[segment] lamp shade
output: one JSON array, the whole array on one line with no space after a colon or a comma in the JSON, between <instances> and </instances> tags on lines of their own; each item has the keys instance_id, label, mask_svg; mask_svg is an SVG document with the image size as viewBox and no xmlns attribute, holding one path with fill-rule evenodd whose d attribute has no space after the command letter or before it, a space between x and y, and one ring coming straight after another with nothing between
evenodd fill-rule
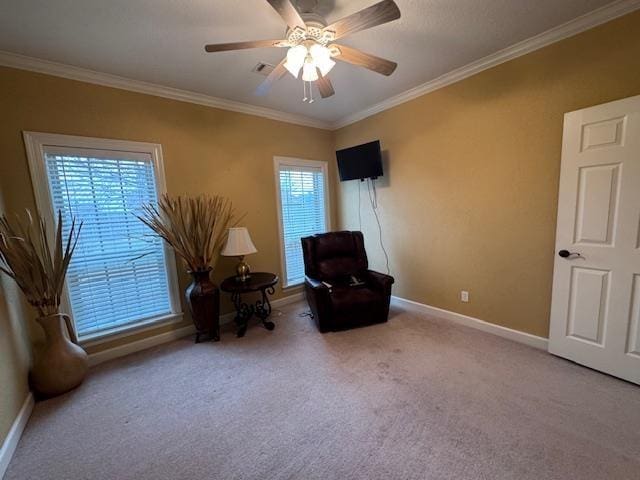
<instances>
[{"instance_id":1,"label":"lamp shade","mask_svg":"<svg viewBox=\"0 0 640 480\"><path fill-rule=\"evenodd\" d=\"M228 232L228 236L226 244L221 253L224 256L242 256L258 252L252 241L246 227L236 227L234 228L230 228Z\"/></svg>"}]
</instances>

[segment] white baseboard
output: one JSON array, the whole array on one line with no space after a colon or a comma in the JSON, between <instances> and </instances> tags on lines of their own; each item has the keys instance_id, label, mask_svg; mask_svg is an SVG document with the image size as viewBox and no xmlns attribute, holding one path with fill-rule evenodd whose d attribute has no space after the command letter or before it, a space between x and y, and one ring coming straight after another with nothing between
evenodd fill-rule
<instances>
[{"instance_id":1,"label":"white baseboard","mask_svg":"<svg viewBox=\"0 0 640 480\"><path fill-rule=\"evenodd\" d=\"M190 335L195 333L195 328L191 325L184 327L159 334L148 337L135 341L100 351L89 355L89 365L93 366L104 362L140 351Z\"/></svg>"},{"instance_id":2,"label":"white baseboard","mask_svg":"<svg viewBox=\"0 0 640 480\"><path fill-rule=\"evenodd\" d=\"M524 344L547 351L548 347L548 339L491 323L472 317L443 309L419 303L399 297L392 296L392 304L405 310L421 313L451 321L455 323L470 327Z\"/></svg>"},{"instance_id":3,"label":"white baseboard","mask_svg":"<svg viewBox=\"0 0 640 480\"><path fill-rule=\"evenodd\" d=\"M89 356L89 364L92 366L114 359L182 338L191 335L195 334L195 329L192 324L191 325L155 335L94 353ZM304 296L303 292L298 292L278 299L271 302L272 307L277 308L303 300ZM220 320L221 326L233 321L236 313L233 312L221 315Z\"/></svg>"},{"instance_id":4,"label":"white baseboard","mask_svg":"<svg viewBox=\"0 0 640 480\"><path fill-rule=\"evenodd\" d=\"M305 298L304 291L301 291L285 296L271 302L272 308L277 308L304 300Z\"/></svg>"},{"instance_id":5,"label":"white baseboard","mask_svg":"<svg viewBox=\"0 0 640 480\"><path fill-rule=\"evenodd\" d=\"M0 480L3 478L11 460L34 407L34 398L31 392L29 393L26 398L7 435L0 449Z\"/></svg>"}]
</instances>

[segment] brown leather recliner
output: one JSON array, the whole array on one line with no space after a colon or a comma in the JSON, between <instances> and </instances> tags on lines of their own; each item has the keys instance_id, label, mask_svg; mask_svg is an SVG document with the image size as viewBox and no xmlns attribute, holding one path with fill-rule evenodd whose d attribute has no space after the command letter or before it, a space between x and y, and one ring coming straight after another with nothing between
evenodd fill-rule
<instances>
[{"instance_id":1,"label":"brown leather recliner","mask_svg":"<svg viewBox=\"0 0 640 480\"><path fill-rule=\"evenodd\" d=\"M305 268L305 287L306 297L317 325L321 332L340 330L387 321L392 287L394 281L393 277L369 270L362 232L341 231L315 235L302 238L302 245ZM353 285L352 276L358 280L359 285Z\"/></svg>"}]
</instances>

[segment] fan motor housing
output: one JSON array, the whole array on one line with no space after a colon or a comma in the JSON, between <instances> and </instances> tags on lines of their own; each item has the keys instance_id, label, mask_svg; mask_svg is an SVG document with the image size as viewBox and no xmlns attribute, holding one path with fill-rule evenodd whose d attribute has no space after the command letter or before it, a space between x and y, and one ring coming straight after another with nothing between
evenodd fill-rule
<instances>
[{"instance_id":1,"label":"fan motor housing","mask_svg":"<svg viewBox=\"0 0 640 480\"><path fill-rule=\"evenodd\" d=\"M307 40L312 40L323 45L325 45L332 40L331 32L325 32L324 29L327 25L326 20L322 16L315 13L302 13L301 16L306 26L306 30L299 28L292 29L288 27L285 34L285 37L290 45L293 46L300 44Z\"/></svg>"}]
</instances>

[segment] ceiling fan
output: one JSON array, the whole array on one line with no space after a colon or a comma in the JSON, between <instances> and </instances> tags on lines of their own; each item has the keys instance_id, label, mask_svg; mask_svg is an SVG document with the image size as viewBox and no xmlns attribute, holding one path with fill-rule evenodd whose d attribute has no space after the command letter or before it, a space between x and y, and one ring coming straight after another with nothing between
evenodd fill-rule
<instances>
[{"instance_id":1,"label":"ceiling fan","mask_svg":"<svg viewBox=\"0 0 640 480\"><path fill-rule=\"evenodd\" d=\"M266 47L288 48L287 55L269 74L254 92L258 95L265 95L274 83L285 75L287 71L297 79L301 72L305 88L304 100L313 102L313 94L309 88L311 99L306 98L306 83L315 82L322 98L333 96L335 91L327 75L335 64L334 59L360 66L386 76L391 75L397 67L397 63L369 54L359 50L334 43L334 41L357 32L398 19L402 15L394 0L383 0L371 6L328 25L322 16L312 13L299 13L290 0L267 0L288 25L284 40L263 40L205 45L206 52L215 52Z\"/></svg>"}]
</instances>

